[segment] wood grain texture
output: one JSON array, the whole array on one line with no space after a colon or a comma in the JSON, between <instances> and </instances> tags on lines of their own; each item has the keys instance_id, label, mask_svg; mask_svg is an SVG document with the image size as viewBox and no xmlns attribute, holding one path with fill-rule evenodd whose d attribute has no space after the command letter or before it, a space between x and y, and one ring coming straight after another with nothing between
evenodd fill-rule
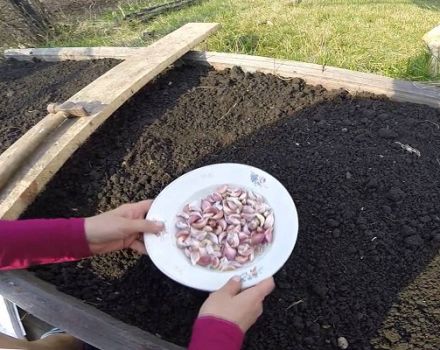
<instances>
[{"instance_id":1,"label":"wood grain texture","mask_svg":"<svg viewBox=\"0 0 440 350\"><path fill-rule=\"evenodd\" d=\"M52 285L37 278L27 271L10 271L0 273L0 294L23 309L50 324L64 330L68 333L102 350L184 350L182 348L162 340L151 334L117 320L91 306L84 303L77 299L60 292Z\"/></svg>"},{"instance_id":2,"label":"wood grain texture","mask_svg":"<svg viewBox=\"0 0 440 350\"><path fill-rule=\"evenodd\" d=\"M40 146L2 190L0 194L0 218L7 219L16 219L35 198L45 185L79 146L118 108L148 82L192 48L218 29L220 25L209 23L189 23L149 46L138 51L136 55L132 56L110 70L81 90L66 102L80 102L91 115L87 117L73 120L67 120L43 141ZM13 154L8 149L0 157L0 169ZM26 141L26 134L10 147L16 147ZM34 128L38 128L38 124L27 133L34 133Z\"/></svg>"}]
</instances>

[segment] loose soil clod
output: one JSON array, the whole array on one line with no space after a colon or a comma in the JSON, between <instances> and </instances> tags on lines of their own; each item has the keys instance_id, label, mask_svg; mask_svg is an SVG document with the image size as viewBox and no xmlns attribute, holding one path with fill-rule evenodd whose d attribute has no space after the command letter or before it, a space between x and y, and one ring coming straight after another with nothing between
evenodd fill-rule
<instances>
[{"instance_id":1,"label":"loose soil clod","mask_svg":"<svg viewBox=\"0 0 440 350\"><path fill-rule=\"evenodd\" d=\"M440 269L438 250L440 243L440 167L438 163L440 145L439 110L412 104L392 102L382 97L365 94L353 96L344 91L327 91L323 87L307 85L302 79L282 80L270 75L245 74L238 69L216 72L197 68L183 67L169 72L144 89L122 108L72 157L28 211L24 217L87 216L122 203L156 196L164 186L183 173L203 165L221 162L242 162L264 169L280 179L294 199L299 213L300 227L297 244L291 258L275 277L277 288L265 303L265 313L248 335L245 349L260 350L280 349L317 350L339 349L338 338L344 336L351 349L440 349L438 304ZM37 273L63 290L121 319L181 345L187 344L193 320L206 294L180 286L162 275L146 257L140 258L128 252L121 252L77 263L39 268ZM421 152L420 157L405 150L395 142L410 145Z\"/></svg>"}]
</instances>

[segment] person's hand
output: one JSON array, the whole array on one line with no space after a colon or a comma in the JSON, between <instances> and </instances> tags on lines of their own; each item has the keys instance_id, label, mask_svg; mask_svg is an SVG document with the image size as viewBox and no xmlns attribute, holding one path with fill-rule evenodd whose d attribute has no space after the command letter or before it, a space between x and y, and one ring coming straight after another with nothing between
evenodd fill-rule
<instances>
[{"instance_id":1,"label":"person's hand","mask_svg":"<svg viewBox=\"0 0 440 350\"><path fill-rule=\"evenodd\" d=\"M145 216L152 204L153 200L147 200L136 203L130 204L125 204L111 211L93 217L85 218L85 231L91 252L94 254L99 254L109 252L126 248L130 248L142 254L147 254L143 240L143 233L148 233L159 234L164 228L163 223L149 221L145 220Z\"/></svg>"},{"instance_id":2,"label":"person's hand","mask_svg":"<svg viewBox=\"0 0 440 350\"><path fill-rule=\"evenodd\" d=\"M226 285L216 292L212 293L202 306L198 316L214 316L237 324L244 333L252 326L263 312L263 302L266 296L272 292L275 286L274 281L272 277L264 280L255 286L241 292L241 285L240 278L237 276L229 280Z\"/></svg>"}]
</instances>

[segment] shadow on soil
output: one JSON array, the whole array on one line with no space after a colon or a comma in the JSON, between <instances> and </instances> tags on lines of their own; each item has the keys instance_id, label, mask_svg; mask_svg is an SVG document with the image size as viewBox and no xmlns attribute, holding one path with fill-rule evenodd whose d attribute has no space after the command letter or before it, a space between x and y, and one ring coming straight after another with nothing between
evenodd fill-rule
<instances>
[{"instance_id":1,"label":"shadow on soil","mask_svg":"<svg viewBox=\"0 0 440 350\"><path fill-rule=\"evenodd\" d=\"M300 231L294 252L286 264L275 276L277 288L267 301L264 314L247 338L246 349L335 349L337 337L345 336L353 349L371 349L370 340L374 337L394 302L398 301L400 291L413 281L439 250L432 237L433 232L440 233L438 213L438 166L433 157L438 144L426 145L416 132L439 139L435 126L405 115L423 114L425 119L439 116L432 110L420 111L419 107L373 100L360 96L354 99L341 92L328 99L301 109L257 130L236 138L199 159L187 161L185 167L169 167L165 175L173 177L197 167L220 162L235 162L253 165L271 173L283 183L294 199L299 213ZM36 216L41 206L52 217L74 212L81 216L93 215L103 198L107 184L117 172L129 148L133 146L150 123L177 104L176 94L167 99L164 83L159 94L154 85L146 88L117 113L73 156L50 184L50 191L43 193L29 210L26 216ZM181 345L188 340L193 320L206 294L194 291L177 284L162 275L146 258L141 258L120 279L111 281L97 277L86 270L66 273L60 266L57 284L65 291L89 302L114 316ZM401 150L391 139L378 137L377 128L393 128L403 143L422 144L424 157L418 158ZM149 180L149 195L156 195L173 178ZM198 79L207 73L203 72L184 83L177 82L181 94L196 86ZM138 197L123 196L109 200L109 208ZM244 120L241 111L231 109L225 120ZM189 120L191 130L196 125L204 125L204 118ZM173 163L169 150L163 154L163 163ZM153 163L145 170L145 176L156 168ZM139 180L139 194L144 195L143 182ZM122 189L131 185L118 178ZM69 205L77 203L75 207L67 206L62 202L67 195ZM191 148L198 140L190 139L187 147ZM411 336L402 332L402 341ZM176 321L170 321L170 315L177 315ZM154 109L146 114L145 107ZM47 207L47 203L57 203L52 207ZM163 152L162 148L151 152Z\"/></svg>"}]
</instances>

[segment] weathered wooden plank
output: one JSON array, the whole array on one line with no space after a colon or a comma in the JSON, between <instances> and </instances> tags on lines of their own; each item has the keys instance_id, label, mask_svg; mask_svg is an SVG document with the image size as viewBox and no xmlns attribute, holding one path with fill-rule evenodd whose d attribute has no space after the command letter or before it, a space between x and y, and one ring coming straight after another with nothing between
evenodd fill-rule
<instances>
[{"instance_id":1,"label":"weathered wooden plank","mask_svg":"<svg viewBox=\"0 0 440 350\"><path fill-rule=\"evenodd\" d=\"M440 89L436 87L420 83L394 79L374 74L352 71L344 69L300 62L245 55L210 52L201 52L193 51L182 57L187 61L210 65L217 69L221 69L230 68L234 66L240 66L244 71L251 72L259 72L275 74L284 77L300 77L312 84L320 84L327 88L343 88L353 93L364 91L373 93L386 95L392 99L397 101L424 104L437 108L440 108Z\"/></svg>"},{"instance_id":2,"label":"weathered wooden plank","mask_svg":"<svg viewBox=\"0 0 440 350\"><path fill-rule=\"evenodd\" d=\"M162 340L155 336L138 328L126 324L91 306L84 303L79 300L56 290L54 286L37 278L27 271L0 272L0 294L23 309L46 322L64 330L73 336L103 350L183 350L183 348Z\"/></svg>"},{"instance_id":3,"label":"weathered wooden plank","mask_svg":"<svg viewBox=\"0 0 440 350\"><path fill-rule=\"evenodd\" d=\"M36 59L44 61L53 62L68 60L85 60L109 58L123 60L135 54L145 47L62 47L60 48L38 48L16 49L8 49L4 51L4 57L8 59L16 59L22 61L32 61Z\"/></svg>"},{"instance_id":4,"label":"weathered wooden plank","mask_svg":"<svg viewBox=\"0 0 440 350\"><path fill-rule=\"evenodd\" d=\"M185 53L218 29L219 25L210 23L189 23L151 45L138 51L136 55L129 58L104 74L69 99L68 101L82 103L91 115L87 117L66 120L55 132L51 133L35 152L9 182L0 193L0 218L9 219L17 218L23 211L35 198L45 185L77 148L119 107L142 87ZM27 139L26 134L0 155L0 167L14 157L15 151ZM34 133L33 129L40 129L42 121L27 133Z\"/></svg>"}]
</instances>

